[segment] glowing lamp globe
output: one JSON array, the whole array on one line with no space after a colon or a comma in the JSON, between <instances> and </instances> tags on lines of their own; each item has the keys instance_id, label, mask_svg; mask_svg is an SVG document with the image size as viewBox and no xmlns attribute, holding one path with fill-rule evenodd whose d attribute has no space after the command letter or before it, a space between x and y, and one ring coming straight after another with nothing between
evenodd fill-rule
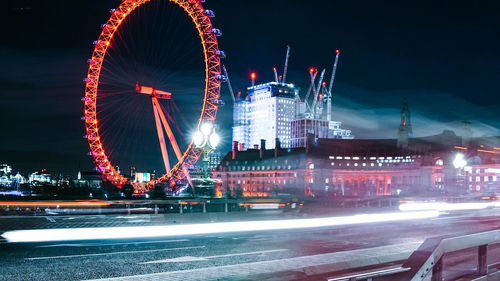
<instances>
[{"instance_id":1,"label":"glowing lamp globe","mask_svg":"<svg viewBox=\"0 0 500 281\"><path fill-rule=\"evenodd\" d=\"M212 148L216 148L217 146L220 142L220 136L216 133L215 132L211 134L209 138L209 143Z\"/></svg>"},{"instance_id":2,"label":"glowing lamp globe","mask_svg":"<svg viewBox=\"0 0 500 281\"><path fill-rule=\"evenodd\" d=\"M453 166L457 169L461 169L465 167L467 163L468 162L464 159L464 155L460 153L458 153L457 155L456 153L455 159L453 161Z\"/></svg>"},{"instance_id":3,"label":"glowing lamp globe","mask_svg":"<svg viewBox=\"0 0 500 281\"><path fill-rule=\"evenodd\" d=\"M193 136L193 141L194 145L198 147L202 145L203 143L204 138L203 134L199 131L196 131Z\"/></svg>"},{"instance_id":4,"label":"glowing lamp globe","mask_svg":"<svg viewBox=\"0 0 500 281\"><path fill-rule=\"evenodd\" d=\"M213 127L212 123L208 122L204 123L203 123L200 128L201 133L203 133L203 135L208 136L212 131Z\"/></svg>"}]
</instances>

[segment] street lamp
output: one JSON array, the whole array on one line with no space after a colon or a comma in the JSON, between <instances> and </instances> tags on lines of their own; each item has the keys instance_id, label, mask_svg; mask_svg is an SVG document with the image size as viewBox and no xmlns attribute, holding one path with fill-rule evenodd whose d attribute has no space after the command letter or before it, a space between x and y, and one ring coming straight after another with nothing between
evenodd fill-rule
<instances>
[{"instance_id":1,"label":"street lamp","mask_svg":"<svg viewBox=\"0 0 500 281\"><path fill-rule=\"evenodd\" d=\"M467 161L464 159L464 155L462 153L458 153L455 155L455 159L453 160L453 164L456 169L462 169L467 165Z\"/></svg>"},{"instance_id":2,"label":"street lamp","mask_svg":"<svg viewBox=\"0 0 500 281\"><path fill-rule=\"evenodd\" d=\"M456 179L458 188L460 189L460 192L463 192L465 179L465 175L463 173L464 168L467 164L465 157L462 153L457 153L452 163L453 165L457 170L457 174Z\"/></svg>"},{"instance_id":3,"label":"street lamp","mask_svg":"<svg viewBox=\"0 0 500 281\"><path fill-rule=\"evenodd\" d=\"M208 171L209 153L216 149L216 148L220 142L220 137L215 131L213 123L209 122L203 122L199 128L193 135L193 144L202 152L203 156L202 161L203 159L204 178L208 178Z\"/></svg>"}]
</instances>

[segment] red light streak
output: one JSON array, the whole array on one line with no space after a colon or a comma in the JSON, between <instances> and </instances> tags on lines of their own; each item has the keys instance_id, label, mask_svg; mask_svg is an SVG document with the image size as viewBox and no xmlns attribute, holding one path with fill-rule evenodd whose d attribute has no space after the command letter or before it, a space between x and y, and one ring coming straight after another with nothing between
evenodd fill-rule
<instances>
[{"instance_id":1,"label":"red light streak","mask_svg":"<svg viewBox=\"0 0 500 281\"><path fill-rule=\"evenodd\" d=\"M29 202L25 202L19 201L21 202L0 202L0 206L9 207L9 206L30 207L36 207L40 206L49 207L55 207L59 206L70 207L92 207L105 206L109 206L110 204L109 202L101 201L78 202L72 202L68 201L64 202L35 202L37 201Z\"/></svg>"}]
</instances>

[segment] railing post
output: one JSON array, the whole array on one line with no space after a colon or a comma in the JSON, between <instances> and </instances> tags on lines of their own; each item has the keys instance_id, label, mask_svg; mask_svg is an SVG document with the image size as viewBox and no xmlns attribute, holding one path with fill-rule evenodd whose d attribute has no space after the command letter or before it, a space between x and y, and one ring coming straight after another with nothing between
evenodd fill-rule
<instances>
[{"instance_id":1,"label":"railing post","mask_svg":"<svg viewBox=\"0 0 500 281\"><path fill-rule=\"evenodd\" d=\"M488 272L487 253L487 246L489 245L482 245L478 247L478 274L482 275L486 275Z\"/></svg>"},{"instance_id":2,"label":"railing post","mask_svg":"<svg viewBox=\"0 0 500 281\"><path fill-rule=\"evenodd\" d=\"M158 206L156 203L154 206L154 214L158 214Z\"/></svg>"},{"instance_id":3,"label":"railing post","mask_svg":"<svg viewBox=\"0 0 500 281\"><path fill-rule=\"evenodd\" d=\"M226 201L225 206L225 213L229 212L228 211L228 204Z\"/></svg>"},{"instance_id":4,"label":"railing post","mask_svg":"<svg viewBox=\"0 0 500 281\"><path fill-rule=\"evenodd\" d=\"M204 202L203 205L203 213L206 213L207 212L206 207L206 202Z\"/></svg>"},{"instance_id":5,"label":"railing post","mask_svg":"<svg viewBox=\"0 0 500 281\"><path fill-rule=\"evenodd\" d=\"M442 276L443 264L443 257L441 257L432 268L432 277L431 281L441 281L443 280Z\"/></svg>"},{"instance_id":6,"label":"railing post","mask_svg":"<svg viewBox=\"0 0 500 281\"><path fill-rule=\"evenodd\" d=\"M182 209L183 205L179 203L179 213L182 214L183 214L183 207Z\"/></svg>"}]
</instances>

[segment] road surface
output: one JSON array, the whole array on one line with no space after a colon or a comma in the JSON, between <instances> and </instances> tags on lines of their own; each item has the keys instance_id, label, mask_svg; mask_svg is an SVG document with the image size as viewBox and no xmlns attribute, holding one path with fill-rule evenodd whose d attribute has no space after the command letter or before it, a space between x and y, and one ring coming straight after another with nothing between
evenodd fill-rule
<instances>
[{"instance_id":1,"label":"road surface","mask_svg":"<svg viewBox=\"0 0 500 281\"><path fill-rule=\"evenodd\" d=\"M496 229L500 228L500 209L487 209L472 211L459 211L443 214L438 217L405 221L374 223L356 225L315 228L182 236L176 237L116 240L102 240L25 243L0 243L0 280L189 280L323 280L328 274L316 274L314 269L318 266L341 261L347 257L363 256L367 253L384 253L416 249L425 238L446 235L459 235ZM25 218L5 217L0 219L0 228L9 225L19 225L23 228L35 228L43 219L45 228L55 225L55 227L133 225L144 225L161 223L163 216L147 215L119 216L78 216Z\"/></svg>"}]
</instances>

